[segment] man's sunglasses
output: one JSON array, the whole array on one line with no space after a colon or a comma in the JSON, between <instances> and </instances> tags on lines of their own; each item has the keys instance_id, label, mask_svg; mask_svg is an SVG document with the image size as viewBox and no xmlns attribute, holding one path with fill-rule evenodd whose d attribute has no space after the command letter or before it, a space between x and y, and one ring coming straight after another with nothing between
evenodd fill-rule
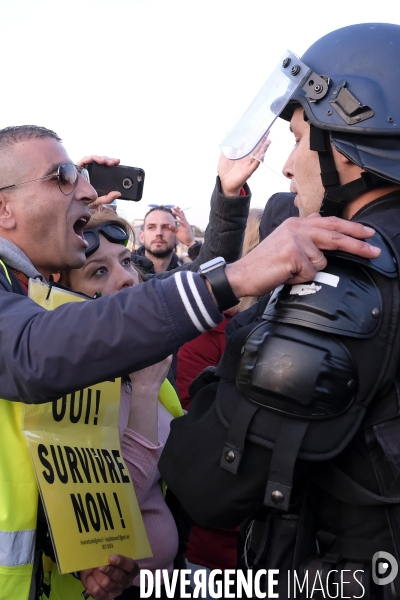
<instances>
[{"instance_id":1,"label":"man's sunglasses","mask_svg":"<svg viewBox=\"0 0 400 600\"><path fill-rule=\"evenodd\" d=\"M122 244L126 247L128 243L129 235L120 224L115 221L107 221L98 226L84 229L83 234L84 238L88 243L89 245L85 251L86 258L95 252L99 249L100 241L99 234L101 233L109 242Z\"/></svg>"},{"instance_id":2,"label":"man's sunglasses","mask_svg":"<svg viewBox=\"0 0 400 600\"><path fill-rule=\"evenodd\" d=\"M60 191L64 194L67 195L74 191L77 186L79 173L87 182L90 182L88 171L83 167L81 167L69 162L64 162L59 165L56 173L52 173L43 177L2 187L0 191L13 188L22 185L32 182L39 181L49 178L53 178L57 177Z\"/></svg>"}]
</instances>

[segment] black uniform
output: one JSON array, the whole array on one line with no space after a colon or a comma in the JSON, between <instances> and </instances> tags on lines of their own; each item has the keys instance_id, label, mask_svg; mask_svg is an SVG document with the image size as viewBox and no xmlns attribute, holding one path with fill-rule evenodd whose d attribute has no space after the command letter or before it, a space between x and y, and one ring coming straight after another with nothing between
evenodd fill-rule
<instances>
[{"instance_id":1,"label":"black uniform","mask_svg":"<svg viewBox=\"0 0 400 600\"><path fill-rule=\"evenodd\" d=\"M195 522L210 526L235 526L247 519L253 521L252 553L258 567L300 570L313 558L318 559L318 569L365 570L363 584L373 598L369 570L374 553L384 551L399 557L397 535L400 518L398 504L391 505L387 497L396 497L396 480L400 472L400 407L398 375L400 363L400 304L398 264L400 253L400 193L396 192L379 199L361 209L353 219L375 228L378 234L370 241L382 248L381 257L372 261L338 253L332 254L322 275L306 285L309 294L293 293L293 286L288 285L249 311L249 324L241 317L242 327L237 327L233 318L227 349L214 380L197 393L188 415L174 421L160 464L162 476ZM287 588L286 580L280 583L280 599ZM361 595L361 584L355 584L354 595Z\"/></svg>"}]
</instances>

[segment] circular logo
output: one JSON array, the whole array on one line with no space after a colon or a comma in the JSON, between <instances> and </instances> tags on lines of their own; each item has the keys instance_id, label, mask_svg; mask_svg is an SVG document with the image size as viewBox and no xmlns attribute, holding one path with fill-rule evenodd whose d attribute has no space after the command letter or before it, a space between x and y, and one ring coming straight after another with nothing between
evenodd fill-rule
<instances>
[{"instance_id":1,"label":"circular logo","mask_svg":"<svg viewBox=\"0 0 400 600\"><path fill-rule=\"evenodd\" d=\"M131 179L129 178L124 178L122 182L124 189L130 189L132 187L133 183Z\"/></svg>"}]
</instances>

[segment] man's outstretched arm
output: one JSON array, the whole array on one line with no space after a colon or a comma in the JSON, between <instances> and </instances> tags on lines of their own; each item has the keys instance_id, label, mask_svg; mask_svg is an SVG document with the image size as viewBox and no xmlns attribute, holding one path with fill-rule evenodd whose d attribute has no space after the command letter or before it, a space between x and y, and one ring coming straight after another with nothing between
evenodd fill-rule
<instances>
[{"instance_id":1,"label":"man's outstretched arm","mask_svg":"<svg viewBox=\"0 0 400 600\"><path fill-rule=\"evenodd\" d=\"M186 342L223 320L208 285L198 273L181 272L164 281L154 280L96 300L66 304L53 311L46 311L28 298L7 292L0 292L0 334L2 350L0 357L0 397L31 403L46 402L101 381L141 369L164 359ZM312 280L316 272L327 265L321 250L340 250L371 258L378 256L380 251L362 239L372 237L374 231L360 224L331 217L311 216L305 219L296 218L288 219L249 254L226 268L227 278L236 296L261 296L290 279L294 283Z\"/></svg>"}]
</instances>

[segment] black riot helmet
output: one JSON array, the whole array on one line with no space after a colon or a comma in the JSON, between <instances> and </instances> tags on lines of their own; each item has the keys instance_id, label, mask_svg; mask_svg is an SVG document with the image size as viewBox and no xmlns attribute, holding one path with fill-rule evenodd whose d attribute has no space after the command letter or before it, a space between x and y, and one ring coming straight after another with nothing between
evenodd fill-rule
<instances>
[{"instance_id":1,"label":"black riot helmet","mask_svg":"<svg viewBox=\"0 0 400 600\"><path fill-rule=\"evenodd\" d=\"M268 97L268 107L264 107L264 111L269 111L289 121L295 107L301 105L311 127L310 148L319 152L322 180L325 190L321 214L337 214L345 203L368 189L384 186L391 182L400 184L400 25L374 23L352 25L331 32L314 43L300 59L288 52L280 64L280 73L287 75L285 94L278 95L273 99ZM341 186L334 164L330 141L337 150L366 171L359 180ZM247 123L260 125L261 101L259 95L233 131L237 135L244 132ZM270 120L269 125L265 122L253 137L251 146L263 128L263 135L274 121ZM228 134L222 145L222 149L232 141ZM294 91L290 89L297 76L298 84ZM265 99L268 82L262 90ZM242 158L238 154L233 157L231 152L230 158Z\"/></svg>"}]
</instances>

